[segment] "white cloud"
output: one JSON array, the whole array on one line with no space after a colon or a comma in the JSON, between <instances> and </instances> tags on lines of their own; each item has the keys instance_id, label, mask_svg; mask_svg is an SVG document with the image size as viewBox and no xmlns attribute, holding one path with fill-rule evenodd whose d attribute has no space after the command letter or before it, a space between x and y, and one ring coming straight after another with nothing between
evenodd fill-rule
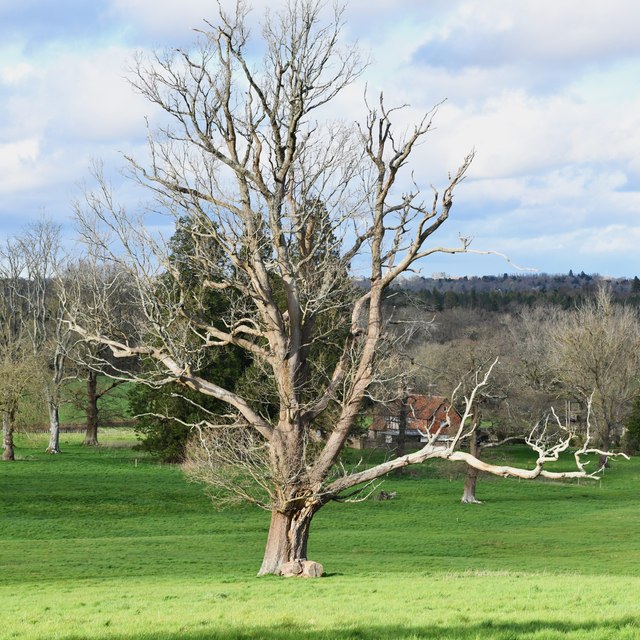
<instances>
[{"instance_id":1,"label":"white cloud","mask_svg":"<svg viewBox=\"0 0 640 640\"><path fill-rule=\"evenodd\" d=\"M80 191L78 185L88 172L88 166L93 158L104 157L112 166L124 163L117 152L139 147L144 138L144 115L153 109L134 93L124 79L124 68L132 52L121 46L109 46L93 50L79 49L71 45L51 44L36 52L13 51L12 68L29 70L19 81L0 87L0 202L0 218L15 217L17 210L24 219L37 217L44 208L53 216L65 220L71 208L71 201Z\"/></svg>"},{"instance_id":2,"label":"white cloud","mask_svg":"<svg viewBox=\"0 0 640 640\"><path fill-rule=\"evenodd\" d=\"M19 190L33 184L29 177L39 156L39 142L37 138L29 138L0 145L0 193L9 190Z\"/></svg>"},{"instance_id":3,"label":"white cloud","mask_svg":"<svg viewBox=\"0 0 640 640\"><path fill-rule=\"evenodd\" d=\"M186 38L193 38L193 28L203 28L204 20L215 21L218 9L216 3L209 0L192 0L180 2L173 0L110 0L107 12L113 19L125 23L138 34L152 41L175 44L180 43ZM255 0L249 4L253 8L250 14L250 23L257 26L265 9L274 5L268 0ZM235 0L222 0L221 4L225 11L230 11L235 5Z\"/></svg>"},{"instance_id":4,"label":"white cloud","mask_svg":"<svg viewBox=\"0 0 640 640\"><path fill-rule=\"evenodd\" d=\"M46 93L55 100L55 110L50 113L49 122L57 137L68 141L85 140L89 145L93 141L116 141L139 135L144 125L144 115L154 109L136 94L126 80L127 67L131 62L132 52L121 47L107 47L80 58L69 52L62 53L45 71L41 91Z\"/></svg>"},{"instance_id":5,"label":"white cloud","mask_svg":"<svg viewBox=\"0 0 640 640\"><path fill-rule=\"evenodd\" d=\"M544 64L600 62L612 56L638 55L640 48L637 36L637 25L640 18L640 5L633 0L614 0L604 3L599 0L561 0L541 6L539 0L520 0L516 3L509 0L470 0L453 7L443 27L431 35L429 51L445 66L498 66L515 63Z\"/></svg>"},{"instance_id":6,"label":"white cloud","mask_svg":"<svg viewBox=\"0 0 640 640\"><path fill-rule=\"evenodd\" d=\"M11 65L5 65L0 68L0 83L11 85L17 84L23 81L31 75L33 71L33 66L25 62Z\"/></svg>"}]
</instances>

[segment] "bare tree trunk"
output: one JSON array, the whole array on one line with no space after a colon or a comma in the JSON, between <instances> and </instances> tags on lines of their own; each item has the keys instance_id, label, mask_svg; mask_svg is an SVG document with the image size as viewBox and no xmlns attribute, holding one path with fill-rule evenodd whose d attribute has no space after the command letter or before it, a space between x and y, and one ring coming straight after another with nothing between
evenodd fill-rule
<instances>
[{"instance_id":1,"label":"bare tree trunk","mask_svg":"<svg viewBox=\"0 0 640 640\"><path fill-rule=\"evenodd\" d=\"M14 422L15 418L15 411L5 411L3 414L3 453L2 460L11 461L15 460L14 439L14 430L15 426Z\"/></svg>"},{"instance_id":2,"label":"bare tree trunk","mask_svg":"<svg viewBox=\"0 0 640 640\"><path fill-rule=\"evenodd\" d=\"M476 484L479 471L473 467L469 467L465 479L464 488L461 502L465 504L481 504L481 501L477 500L476 495Z\"/></svg>"},{"instance_id":3,"label":"bare tree trunk","mask_svg":"<svg viewBox=\"0 0 640 640\"><path fill-rule=\"evenodd\" d=\"M482 504L476 497L476 485L478 476L480 472L478 469L472 466L467 466L467 472L464 485L463 494L460 501L464 504ZM469 453L473 456L477 458L480 452L480 448L478 445L478 438L477 431L475 431L470 435L469 446Z\"/></svg>"},{"instance_id":4,"label":"bare tree trunk","mask_svg":"<svg viewBox=\"0 0 640 640\"><path fill-rule=\"evenodd\" d=\"M612 440L611 435L613 431L609 420L604 419L604 425L598 439L598 446L604 451L610 451ZM608 456L602 453L599 457L599 466L602 468L609 468Z\"/></svg>"},{"instance_id":5,"label":"bare tree trunk","mask_svg":"<svg viewBox=\"0 0 640 640\"><path fill-rule=\"evenodd\" d=\"M396 457L405 456L408 407L409 399L407 382L403 375L402 381L400 405L398 420L398 434L396 446ZM402 467L396 470L396 475L403 475L404 471Z\"/></svg>"},{"instance_id":6,"label":"bare tree trunk","mask_svg":"<svg viewBox=\"0 0 640 640\"><path fill-rule=\"evenodd\" d=\"M99 396L97 392L97 374L94 370L89 370L87 376L87 401L86 412L87 418L86 431L83 445L90 446L98 446L98 409L97 404Z\"/></svg>"},{"instance_id":7,"label":"bare tree trunk","mask_svg":"<svg viewBox=\"0 0 640 640\"><path fill-rule=\"evenodd\" d=\"M315 508L304 507L298 510L285 513L276 510L272 510L271 521L263 561L258 575L275 574L283 563L298 560L307 560L307 545L311 521L316 510Z\"/></svg>"},{"instance_id":8,"label":"bare tree trunk","mask_svg":"<svg viewBox=\"0 0 640 640\"><path fill-rule=\"evenodd\" d=\"M59 404L47 389L46 393L46 397L50 421L50 437L49 444L45 453L56 454L60 453L59 442L60 427L59 414Z\"/></svg>"}]
</instances>

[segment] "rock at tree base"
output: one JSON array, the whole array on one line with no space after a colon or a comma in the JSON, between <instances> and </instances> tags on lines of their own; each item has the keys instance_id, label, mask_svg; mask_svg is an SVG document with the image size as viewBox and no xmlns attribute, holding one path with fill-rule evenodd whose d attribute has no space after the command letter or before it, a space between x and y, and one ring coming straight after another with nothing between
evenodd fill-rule
<instances>
[{"instance_id":1,"label":"rock at tree base","mask_svg":"<svg viewBox=\"0 0 640 640\"><path fill-rule=\"evenodd\" d=\"M303 561L303 576L313 578L320 577L324 575L324 569L322 564L312 561Z\"/></svg>"},{"instance_id":2,"label":"rock at tree base","mask_svg":"<svg viewBox=\"0 0 640 640\"><path fill-rule=\"evenodd\" d=\"M280 565L277 571L277 574L282 576L289 577L298 576L302 574L303 569L301 561L290 561L292 562L287 562Z\"/></svg>"},{"instance_id":3,"label":"rock at tree base","mask_svg":"<svg viewBox=\"0 0 640 640\"><path fill-rule=\"evenodd\" d=\"M302 560L297 560L284 563L277 569L277 574L286 577L307 577L314 578L324 576L324 569L322 565L314 561Z\"/></svg>"}]
</instances>

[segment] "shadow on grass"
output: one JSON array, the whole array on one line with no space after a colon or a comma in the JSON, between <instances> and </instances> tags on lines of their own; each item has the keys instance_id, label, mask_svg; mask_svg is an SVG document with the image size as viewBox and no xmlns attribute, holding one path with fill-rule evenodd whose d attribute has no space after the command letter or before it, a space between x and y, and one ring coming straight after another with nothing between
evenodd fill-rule
<instances>
[{"instance_id":1,"label":"shadow on grass","mask_svg":"<svg viewBox=\"0 0 640 640\"><path fill-rule=\"evenodd\" d=\"M640 637L640 619L631 617L605 621L586 621L579 623L540 620L521 623L495 623L489 620L477 624L448 626L366 626L360 625L344 628L333 628L314 630L291 621L284 621L278 626L269 627L251 626L211 630L185 630L175 633L152 632L131 635L109 636L91 635L96 640L196 640L404 640L476 640L480 639L501 640L517 640L544 633L544 638L565 638L569 633L581 637L612 639L619 637L632 638ZM86 636L69 635L64 640L84 640Z\"/></svg>"}]
</instances>

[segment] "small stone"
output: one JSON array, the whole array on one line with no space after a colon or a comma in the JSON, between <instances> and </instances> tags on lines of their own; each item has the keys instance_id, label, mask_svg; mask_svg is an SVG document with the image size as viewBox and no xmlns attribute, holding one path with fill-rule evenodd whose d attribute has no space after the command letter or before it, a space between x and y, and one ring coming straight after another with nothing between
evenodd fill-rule
<instances>
[{"instance_id":1,"label":"small stone","mask_svg":"<svg viewBox=\"0 0 640 640\"><path fill-rule=\"evenodd\" d=\"M303 562L297 560L284 563L279 566L277 573L282 576L287 577L300 576L303 572Z\"/></svg>"},{"instance_id":2,"label":"small stone","mask_svg":"<svg viewBox=\"0 0 640 640\"><path fill-rule=\"evenodd\" d=\"M302 575L305 577L315 578L323 576L325 572L322 564L312 561L302 561Z\"/></svg>"}]
</instances>

